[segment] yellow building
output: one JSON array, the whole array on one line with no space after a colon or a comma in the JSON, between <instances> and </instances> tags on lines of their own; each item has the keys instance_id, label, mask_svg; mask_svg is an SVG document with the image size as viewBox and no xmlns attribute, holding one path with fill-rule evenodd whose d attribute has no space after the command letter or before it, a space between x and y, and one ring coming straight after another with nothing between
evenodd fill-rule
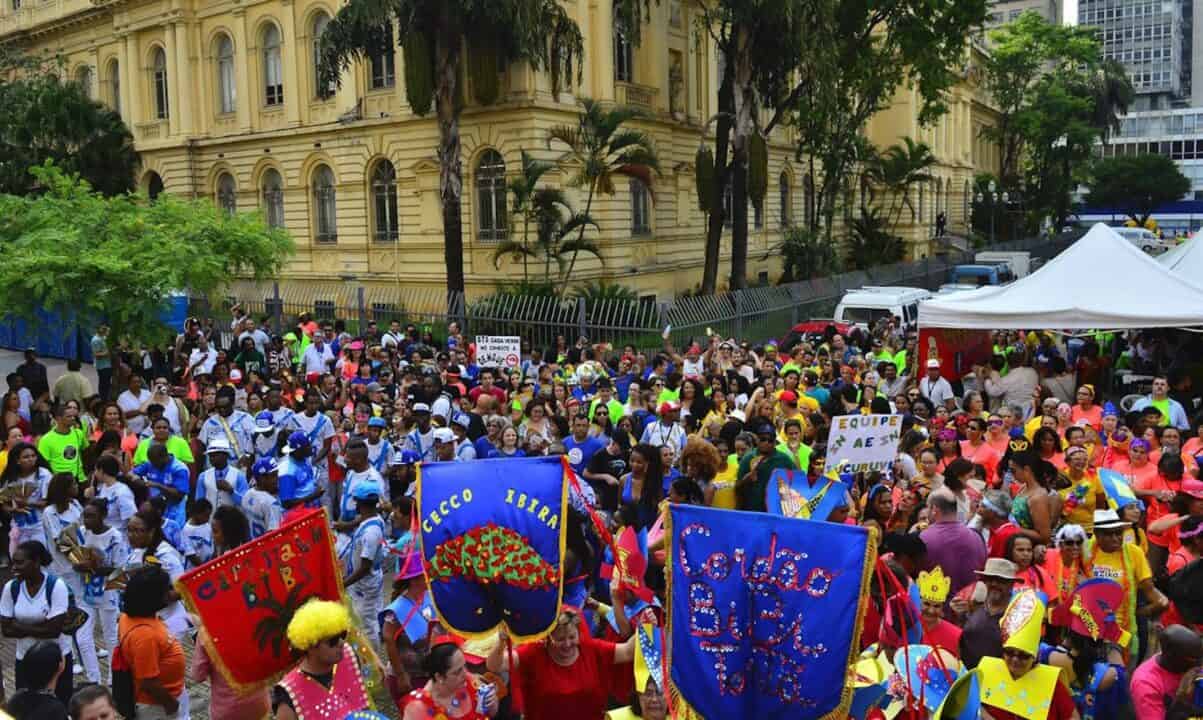
<instances>
[{"instance_id":1,"label":"yellow building","mask_svg":"<svg viewBox=\"0 0 1203 720\"><path fill-rule=\"evenodd\" d=\"M285 285L352 278L367 286L441 287L445 280L434 118L419 118L407 107L399 47L355 65L338 90L318 86L314 46L339 4L331 0L6 0L0 14L0 41L65 56L71 76L87 86L92 96L116 109L130 126L143 162L139 184L147 192L209 198L234 211L262 210L269 222L288 228L299 249L285 271ZM563 0L587 39L584 81L555 98L548 76L519 63L503 71L502 100L490 107L467 106L460 125L463 140L465 267L470 293L488 291L498 279L520 277L521 265L506 261L498 272L491 259L494 246L507 233L506 177L517 173L522 149L552 161L560 154L546 145L547 128L574 121L580 96L643 107L651 116L639 125L653 137L663 170L651 192L635 183L594 204L604 262L581 256L574 279L608 278L663 300L700 283L706 220L697 208L693 162L703 128L717 108L717 54L696 28L688 3L672 0L655 5L639 46L633 48L615 24L611 0ZM770 255L785 226L806 207L786 130L776 130L770 142L770 188L762 218L749 211L749 281L777 279L781 260ZM949 169L940 202L952 203L978 159L971 150L975 93L959 93L958 111L940 126ZM908 105L902 102L874 122L870 136L887 144L905 133L922 138ZM728 275L730 232L724 238L720 278ZM549 182L563 185L564 174L551 174Z\"/></svg>"}]
</instances>

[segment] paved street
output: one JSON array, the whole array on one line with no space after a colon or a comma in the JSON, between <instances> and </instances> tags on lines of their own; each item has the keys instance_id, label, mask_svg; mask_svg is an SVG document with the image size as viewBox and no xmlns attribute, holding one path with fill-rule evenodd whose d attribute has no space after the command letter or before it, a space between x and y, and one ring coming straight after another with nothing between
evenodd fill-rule
<instances>
[{"instance_id":1,"label":"paved street","mask_svg":"<svg viewBox=\"0 0 1203 720\"><path fill-rule=\"evenodd\" d=\"M16 350L0 349L0 377L6 376L17 368L24 360L22 351ZM66 361L53 358L39 358L40 362L47 366L49 383L53 386L54 382L66 371ZM85 364L82 368L82 372L89 380L95 389L97 382L97 376L93 366Z\"/></svg>"}]
</instances>

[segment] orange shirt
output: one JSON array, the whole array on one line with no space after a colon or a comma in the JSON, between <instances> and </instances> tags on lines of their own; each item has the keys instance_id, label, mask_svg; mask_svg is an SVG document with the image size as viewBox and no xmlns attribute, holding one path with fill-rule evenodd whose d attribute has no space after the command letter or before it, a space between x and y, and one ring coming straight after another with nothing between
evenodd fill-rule
<instances>
[{"instance_id":1,"label":"orange shirt","mask_svg":"<svg viewBox=\"0 0 1203 720\"><path fill-rule=\"evenodd\" d=\"M157 701L142 689L142 681L157 677L167 692L176 697L183 693L186 667L185 655L179 643L168 631L164 623L157 618L132 618L122 613L119 619L118 630L122 654L131 670L135 687L135 699L136 703L156 705Z\"/></svg>"},{"instance_id":2,"label":"orange shirt","mask_svg":"<svg viewBox=\"0 0 1203 720\"><path fill-rule=\"evenodd\" d=\"M986 482L993 487L1001 457L998 453L988 442L984 442L975 448L971 445L969 440L961 441L961 451L964 458L976 464L982 465L986 470Z\"/></svg>"},{"instance_id":3,"label":"orange shirt","mask_svg":"<svg viewBox=\"0 0 1203 720\"><path fill-rule=\"evenodd\" d=\"M1170 481L1159 473L1155 472L1133 485L1134 489L1145 491L1161 491L1166 490L1176 493L1181 485L1181 481ZM1143 499L1147 503L1146 527L1151 525L1161 518L1171 514L1169 503L1163 502L1153 497L1147 497ZM1176 541L1177 531L1175 527L1172 532L1156 534L1148 532L1148 539L1150 543L1163 547L1170 547Z\"/></svg>"},{"instance_id":4,"label":"orange shirt","mask_svg":"<svg viewBox=\"0 0 1203 720\"><path fill-rule=\"evenodd\" d=\"M1080 406L1075 404L1072 409L1071 416L1071 420L1073 424L1077 424L1080 420L1085 419L1092 428L1097 432L1101 432L1102 426L1102 408L1097 405L1093 405L1087 410L1083 410Z\"/></svg>"}]
</instances>

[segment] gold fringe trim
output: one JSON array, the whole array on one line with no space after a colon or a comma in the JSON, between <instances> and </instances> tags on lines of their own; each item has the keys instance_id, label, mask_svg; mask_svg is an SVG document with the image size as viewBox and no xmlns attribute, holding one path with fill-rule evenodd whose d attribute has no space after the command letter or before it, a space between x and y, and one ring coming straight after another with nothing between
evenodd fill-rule
<instances>
[{"instance_id":1,"label":"gold fringe trim","mask_svg":"<svg viewBox=\"0 0 1203 720\"><path fill-rule=\"evenodd\" d=\"M868 533L861 577L861 591L857 607L857 615L850 643L849 654L845 663L845 679L840 701L836 708L822 716L822 720L841 720L847 718L853 700L855 677L855 663L860 654L859 644L869 597L869 586L877 557L877 530L873 528L860 528ZM706 716L700 712L689 703L672 680L673 594L672 576L673 546L674 538L671 507L665 519L666 553L665 568L667 589L665 643L669 671L667 697L671 717L677 720L705 720ZM804 520L804 522L824 522Z\"/></svg>"},{"instance_id":2,"label":"gold fringe trim","mask_svg":"<svg viewBox=\"0 0 1203 720\"><path fill-rule=\"evenodd\" d=\"M504 619L488 629L480 632L470 632L455 628L448 622L436 601L432 583L427 571L427 564L424 554L424 543L418 543L422 553L422 568L429 592L430 601L440 624L457 635L469 640L486 640L496 636L498 628L504 626L512 642L516 644L539 641L548 636L557 625L563 598L565 576L564 561L566 550L566 521L569 495L567 477L563 474L568 466L566 457L561 456L562 477L559 534L559 566L556 611L547 627L533 634L521 636L513 634L511 629ZM419 527L421 532L420 520L422 516L422 477L421 466L425 463L419 463L416 470L417 475L415 480L417 487L416 493ZM420 531L418 537L420 542L422 536Z\"/></svg>"}]
</instances>

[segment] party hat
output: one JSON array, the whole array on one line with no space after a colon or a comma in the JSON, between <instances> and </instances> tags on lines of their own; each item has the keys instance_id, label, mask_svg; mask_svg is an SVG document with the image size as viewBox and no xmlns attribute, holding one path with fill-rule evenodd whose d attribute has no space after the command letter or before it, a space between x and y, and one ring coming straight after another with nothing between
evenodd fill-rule
<instances>
[{"instance_id":1,"label":"party hat","mask_svg":"<svg viewBox=\"0 0 1203 720\"><path fill-rule=\"evenodd\" d=\"M951 579L944 574L941 567L937 566L930 572L924 571L918 575L918 584L920 596L923 601L944 604L950 590Z\"/></svg>"},{"instance_id":2,"label":"party hat","mask_svg":"<svg viewBox=\"0 0 1203 720\"><path fill-rule=\"evenodd\" d=\"M1109 507L1118 511L1131 504L1141 502L1137 497L1126 479L1122 474L1110 469L1100 468L1098 472L1098 477L1107 499Z\"/></svg>"},{"instance_id":3,"label":"party hat","mask_svg":"<svg viewBox=\"0 0 1203 720\"><path fill-rule=\"evenodd\" d=\"M1046 609L1046 603L1037 592L1026 587L1015 594L1000 621L1004 648L1014 648L1034 657L1038 656L1039 645L1042 635L1042 627Z\"/></svg>"},{"instance_id":4,"label":"party hat","mask_svg":"<svg viewBox=\"0 0 1203 720\"><path fill-rule=\"evenodd\" d=\"M665 690L665 655L662 629L651 624L639 624L636 629L637 639L634 666L635 688L637 692L643 693L650 678L655 683L657 688Z\"/></svg>"}]
</instances>

